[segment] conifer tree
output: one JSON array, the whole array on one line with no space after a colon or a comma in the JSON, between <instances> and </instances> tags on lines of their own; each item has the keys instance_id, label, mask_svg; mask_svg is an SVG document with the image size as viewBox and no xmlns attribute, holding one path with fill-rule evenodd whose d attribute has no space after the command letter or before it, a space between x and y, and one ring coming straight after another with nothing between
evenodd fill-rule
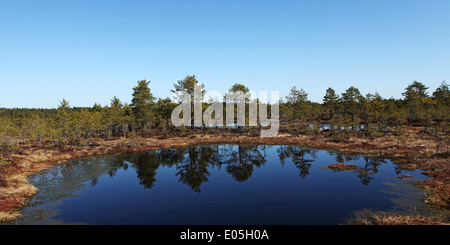
<instances>
[{"instance_id":1,"label":"conifer tree","mask_svg":"<svg viewBox=\"0 0 450 245\"><path fill-rule=\"evenodd\" d=\"M153 96L150 91L149 85L150 81L143 80L139 81L137 86L133 88L133 97L131 106L133 109L133 113L140 128L144 131L148 131L152 124L153 116L154 102L155 98Z\"/></svg>"},{"instance_id":2,"label":"conifer tree","mask_svg":"<svg viewBox=\"0 0 450 245\"><path fill-rule=\"evenodd\" d=\"M339 95L336 94L334 89L332 89L331 87L327 89L326 94L324 97L323 102L324 106L328 109L330 117L331 120L333 118L335 113L336 113L339 100Z\"/></svg>"}]
</instances>

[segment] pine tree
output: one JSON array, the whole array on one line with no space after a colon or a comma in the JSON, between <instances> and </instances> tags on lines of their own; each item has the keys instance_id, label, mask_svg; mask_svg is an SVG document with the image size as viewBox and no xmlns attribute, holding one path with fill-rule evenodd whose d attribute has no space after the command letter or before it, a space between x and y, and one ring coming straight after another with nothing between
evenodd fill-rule
<instances>
[{"instance_id":1,"label":"pine tree","mask_svg":"<svg viewBox=\"0 0 450 245\"><path fill-rule=\"evenodd\" d=\"M355 121L355 116L359 114L360 110L360 102L365 99L364 98L356 87L351 86L351 87L347 89L345 93L342 94L341 99L343 107L344 113L344 117L349 114L351 117L351 124L353 125Z\"/></svg>"},{"instance_id":2,"label":"pine tree","mask_svg":"<svg viewBox=\"0 0 450 245\"><path fill-rule=\"evenodd\" d=\"M450 119L448 117L450 114L450 91L448 86L445 81L443 81L433 94L433 99L437 100L436 101L437 106L436 111L437 111L437 115L436 115L441 121Z\"/></svg>"},{"instance_id":3,"label":"pine tree","mask_svg":"<svg viewBox=\"0 0 450 245\"><path fill-rule=\"evenodd\" d=\"M292 110L292 122L294 123L299 113L304 117L300 118L303 120L306 119L307 113L307 107L308 97L307 99L308 94L302 89L298 90L295 85L290 89L290 93L286 97L287 102Z\"/></svg>"},{"instance_id":4,"label":"pine tree","mask_svg":"<svg viewBox=\"0 0 450 245\"><path fill-rule=\"evenodd\" d=\"M178 80L176 84L174 84L174 90L171 90L172 93L177 93L182 92L186 93L190 96L191 104L191 118L195 117L194 116L194 104L196 100L200 100L202 99L205 92L204 85L202 84L199 85L199 81L197 80L195 75L190 76L188 75L182 80ZM195 89L198 85L200 90L201 90L201 94L196 95L195 93ZM179 97L180 102L183 102L181 97L180 99ZM178 94L175 95L178 96Z\"/></svg>"},{"instance_id":5,"label":"pine tree","mask_svg":"<svg viewBox=\"0 0 450 245\"><path fill-rule=\"evenodd\" d=\"M148 131L152 124L153 116L154 102L155 98L153 96L150 91L149 85L150 81L143 80L139 81L137 86L133 88L133 97L131 105L133 109L133 113L141 130Z\"/></svg>"},{"instance_id":6,"label":"pine tree","mask_svg":"<svg viewBox=\"0 0 450 245\"><path fill-rule=\"evenodd\" d=\"M326 95L324 96L323 103L328 109L330 115L330 119L334 117L334 115L337 110L338 103L339 101L339 97L332 88L328 88L326 92Z\"/></svg>"},{"instance_id":7,"label":"pine tree","mask_svg":"<svg viewBox=\"0 0 450 245\"><path fill-rule=\"evenodd\" d=\"M111 98L111 107L114 108L122 108L123 106L122 101L121 103L120 99L115 96L114 96L112 100Z\"/></svg>"},{"instance_id":8,"label":"pine tree","mask_svg":"<svg viewBox=\"0 0 450 245\"><path fill-rule=\"evenodd\" d=\"M197 84L200 82L196 79L196 76L194 75L190 76L188 75L182 80L178 80L176 84L174 84L174 90L172 90L170 91L174 93L179 92L187 92L191 97L193 99L195 87L197 86L201 86L202 94L206 93L205 92L203 83L202 85Z\"/></svg>"},{"instance_id":9,"label":"pine tree","mask_svg":"<svg viewBox=\"0 0 450 245\"><path fill-rule=\"evenodd\" d=\"M423 108L423 105L422 100L428 97L427 91L428 87L427 87L421 83L416 81L415 81L411 84L405 89L406 91L402 94L405 98L405 102L406 106L410 109L410 117L413 121L418 119L419 117L418 113L419 114Z\"/></svg>"}]
</instances>

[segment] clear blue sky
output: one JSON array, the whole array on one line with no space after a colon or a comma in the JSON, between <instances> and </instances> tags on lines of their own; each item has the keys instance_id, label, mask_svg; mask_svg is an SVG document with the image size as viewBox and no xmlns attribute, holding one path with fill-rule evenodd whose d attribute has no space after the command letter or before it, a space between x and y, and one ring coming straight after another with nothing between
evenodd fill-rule
<instances>
[{"instance_id":1,"label":"clear blue sky","mask_svg":"<svg viewBox=\"0 0 450 245\"><path fill-rule=\"evenodd\" d=\"M339 94L353 84L364 94L377 91L384 97L400 98L406 86L415 80L430 86L430 95L444 79L450 81L450 0L376 0L245 1L209 1L89 0L59 0L55 1L33 0L0 0L0 107L56 107L62 98L69 100L72 106L92 106L95 102L106 105L114 95L127 102L131 100L132 87L141 79L151 80L150 87L156 97L168 97L176 81L194 73L207 89L224 92L234 83L244 83L252 90L279 90L281 96L286 96L293 84L307 91L311 100L321 102L327 87L333 87Z\"/></svg>"}]
</instances>

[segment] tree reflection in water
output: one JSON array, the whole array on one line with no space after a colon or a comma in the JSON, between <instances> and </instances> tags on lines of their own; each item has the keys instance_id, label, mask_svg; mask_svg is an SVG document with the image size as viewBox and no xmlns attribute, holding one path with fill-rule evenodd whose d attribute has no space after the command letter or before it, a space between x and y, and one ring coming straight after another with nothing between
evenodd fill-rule
<instances>
[{"instance_id":1,"label":"tree reflection in water","mask_svg":"<svg viewBox=\"0 0 450 245\"><path fill-rule=\"evenodd\" d=\"M265 157L265 146L244 145L234 146L230 145L222 146L215 146L194 146L186 148L158 150L135 154L123 154L117 158L109 172L110 177L114 177L118 170L122 169L126 170L130 167L135 169L141 185L147 188L153 188L156 181L157 170L161 166L167 166L169 167L176 166L177 172L176 176L178 176L180 182L189 186L196 192L200 193L202 184L209 181L208 178L210 174L208 170L209 167L216 167L220 168L226 164L226 170L236 181L240 182L248 180L252 176L254 166L260 167L266 162Z\"/></svg>"},{"instance_id":2,"label":"tree reflection in water","mask_svg":"<svg viewBox=\"0 0 450 245\"><path fill-rule=\"evenodd\" d=\"M277 151L279 156L280 162L284 165L286 159L290 159L300 171L299 176L304 180L309 174L310 169L312 166L311 162L314 162L317 157L317 150L310 149L302 147L296 146L285 146L281 145ZM314 159L304 159L308 155Z\"/></svg>"},{"instance_id":3,"label":"tree reflection in water","mask_svg":"<svg viewBox=\"0 0 450 245\"><path fill-rule=\"evenodd\" d=\"M127 170L130 166L135 169L141 185L142 185L146 188L150 189L153 187L156 180L157 169L161 166L166 166L171 167L185 160L185 153L187 149L165 149L163 150L158 150L141 153L123 154L117 157L116 161L114 162L110 171L109 172L109 176L113 177L119 169Z\"/></svg>"},{"instance_id":4,"label":"tree reflection in water","mask_svg":"<svg viewBox=\"0 0 450 245\"><path fill-rule=\"evenodd\" d=\"M177 171L176 175L181 183L188 185L195 192L200 193L202 184L209 181L210 172L209 168L220 168L225 167L227 173L235 180L239 182L244 182L251 178L255 167L259 168L266 163L266 145L199 145L183 148L167 149L157 150L141 153L123 154L117 157L116 161L112 165L109 175L113 178L119 169L126 170L131 167L135 170L142 186L150 189L155 186L157 171L161 166L176 167ZM312 164L317 158L318 150L292 145L281 145L276 148L281 165L284 165L286 160L291 160L299 170L299 175L303 180L309 175ZM362 184L367 185L373 180L372 175L378 173L378 166L387 162L383 159L377 158L363 157L365 163L364 167L354 170L358 173L357 177L361 179ZM357 155L346 155L334 152L328 153L335 158L336 162L341 163L360 160L361 156ZM95 185L98 182L94 179L91 184Z\"/></svg>"},{"instance_id":5,"label":"tree reflection in water","mask_svg":"<svg viewBox=\"0 0 450 245\"><path fill-rule=\"evenodd\" d=\"M247 181L252 175L255 166L259 168L260 167L265 164L266 160L265 146L245 145L240 145L236 147L228 147L227 151L225 151L225 158L224 163L227 164L226 170L236 181L241 182Z\"/></svg>"},{"instance_id":6,"label":"tree reflection in water","mask_svg":"<svg viewBox=\"0 0 450 245\"><path fill-rule=\"evenodd\" d=\"M360 170L358 176L361 180L362 184L367 185L374 179L371 175L378 173L378 167L382 164L383 164L387 163L385 159L379 158L371 158L366 156L362 158L366 161L364 167Z\"/></svg>"},{"instance_id":7,"label":"tree reflection in water","mask_svg":"<svg viewBox=\"0 0 450 245\"><path fill-rule=\"evenodd\" d=\"M179 182L189 185L193 191L200 193L201 191L200 186L205 182L209 182L208 177L210 174L208 170L208 166L214 164L214 161L217 157L217 150L213 147L206 147L197 146L193 147L189 147L187 150L187 153L185 157L182 161L177 164L178 173L175 175L179 176Z\"/></svg>"},{"instance_id":8,"label":"tree reflection in water","mask_svg":"<svg viewBox=\"0 0 450 245\"><path fill-rule=\"evenodd\" d=\"M337 164L338 163L344 163L348 162L357 161L362 157L364 161L364 166L355 170L354 171L358 173L357 177L360 179L362 184L367 186L374 178L371 176L377 173L378 173L378 167L382 164L383 164L387 163L385 159L380 158L376 157L372 157L357 155L346 155L336 152L329 152L329 154L335 158Z\"/></svg>"}]
</instances>

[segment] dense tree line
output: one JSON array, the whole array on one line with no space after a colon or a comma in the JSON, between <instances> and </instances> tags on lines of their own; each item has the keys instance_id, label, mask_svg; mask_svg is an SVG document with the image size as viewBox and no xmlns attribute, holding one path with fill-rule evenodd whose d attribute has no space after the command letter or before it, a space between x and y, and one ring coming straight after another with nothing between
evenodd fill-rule
<instances>
[{"instance_id":1,"label":"dense tree line","mask_svg":"<svg viewBox=\"0 0 450 245\"><path fill-rule=\"evenodd\" d=\"M449 132L450 93L448 85L444 82L430 96L428 93L428 87L419 82L415 81L406 88L402 99L387 98L382 98L378 93L362 95L358 88L352 86L340 95L333 88L328 88L321 104L310 102L307 98L307 93L301 89L300 91L294 86L286 98L286 102L281 105L282 116L281 121L292 121L295 128L307 131L315 130L310 123L327 122L329 126L329 130L338 138L348 138L351 134L369 137L375 137L387 131L394 131L399 135L403 126L407 125L423 127L426 132L431 128L435 131Z\"/></svg>"},{"instance_id":2,"label":"dense tree line","mask_svg":"<svg viewBox=\"0 0 450 245\"><path fill-rule=\"evenodd\" d=\"M288 130L292 133L317 133L321 128L319 123L327 123L327 129L336 140L344 140L353 135L364 137L376 137L388 131L392 131L398 135L402 135L402 126L406 125L423 127L424 131L429 131L438 137L443 137L449 132L448 127L450 119L450 93L448 85L444 82L431 94L426 86L419 82L415 81L406 88L401 99L383 98L377 93L362 95L358 88L352 86L340 94L330 87L326 90L322 103L310 102L307 92L294 86L285 98L280 99L280 118L284 130ZM139 134L148 135L174 130L170 121L172 110L178 105L167 98L156 98L152 95L150 81L140 80L133 89L133 98L130 104L123 102L117 97L112 98L109 105L103 106L96 104L89 108L71 107L69 102L63 99L57 109L0 109L0 148L2 157L1 161L17 148L18 143L31 141L41 144L64 145L89 145L94 138L128 137L134 137ZM175 82L173 92L185 91L194 99L194 87L200 84L194 75ZM251 90L244 85L237 83L228 90L233 92L240 91L245 93ZM175 130L210 130L209 128L184 128ZM249 107L247 102L245 116L247 124ZM204 103L203 112L214 100ZM205 93L204 84L200 90ZM247 98L248 103L253 98ZM249 127L240 131L252 129ZM235 116L237 111L235 107Z\"/></svg>"}]
</instances>

